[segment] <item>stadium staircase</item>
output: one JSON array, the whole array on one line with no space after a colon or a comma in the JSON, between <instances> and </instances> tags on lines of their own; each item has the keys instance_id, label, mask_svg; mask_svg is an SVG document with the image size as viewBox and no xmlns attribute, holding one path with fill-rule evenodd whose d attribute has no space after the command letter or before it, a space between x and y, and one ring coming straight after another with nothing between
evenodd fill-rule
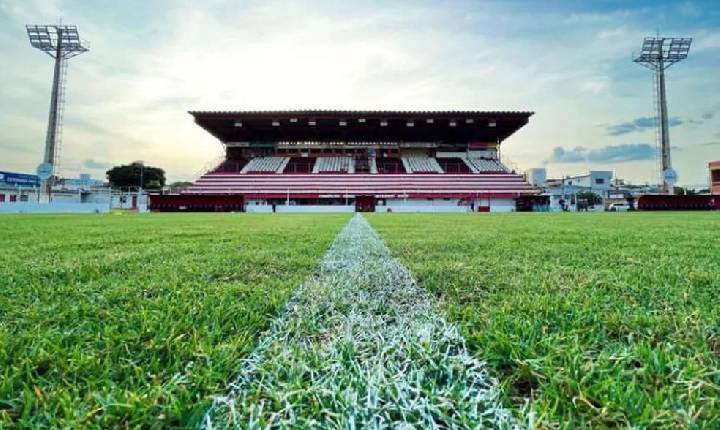
<instances>
[{"instance_id":1,"label":"stadium staircase","mask_svg":"<svg viewBox=\"0 0 720 430\"><path fill-rule=\"evenodd\" d=\"M464 157L460 159L465 163L472 173L479 173L479 172L477 168L474 163L473 163L467 158Z\"/></svg>"},{"instance_id":2,"label":"stadium staircase","mask_svg":"<svg viewBox=\"0 0 720 430\"><path fill-rule=\"evenodd\" d=\"M369 160L369 165L370 173L373 174L377 174L378 172L376 158L374 157L370 157Z\"/></svg>"}]
</instances>

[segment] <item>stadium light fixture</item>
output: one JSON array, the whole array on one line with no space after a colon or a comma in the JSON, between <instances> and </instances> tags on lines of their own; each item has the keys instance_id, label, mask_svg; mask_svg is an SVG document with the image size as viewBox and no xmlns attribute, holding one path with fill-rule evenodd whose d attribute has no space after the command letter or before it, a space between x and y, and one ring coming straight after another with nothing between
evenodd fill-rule
<instances>
[{"instance_id":1,"label":"stadium light fixture","mask_svg":"<svg viewBox=\"0 0 720 430\"><path fill-rule=\"evenodd\" d=\"M43 160L37 170L38 176L41 176L42 183L41 188L44 200L51 201L52 188L57 171L57 166L61 144L62 126L65 98L65 86L67 70L67 60L88 51L90 45L80 37L77 25L26 25L26 30L31 46L45 53L54 59L54 71L48 122Z\"/></svg>"},{"instance_id":2,"label":"stadium light fixture","mask_svg":"<svg viewBox=\"0 0 720 430\"><path fill-rule=\"evenodd\" d=\"M414 127L414 121L407 121L406 124L407 127Z\"/></svg>"},{"instance_id":3,"label":"stadium light fixture","mask_svg":"<svg viewBox=\"0 0 720 430\"><path fill-rule=\"evenodd\" d=\"M381 120L380 122L380 126L382 127L386 127L388 124L389 123L385 120Z\"/></svg>"},{"instance_id":4,"label":"stadium light fixture","mask_svg":"<svg viewBox=\"0 0 720 430\"><path fill-rule=\"evenodd\" d=\"M456 127L457 124L456 121L452 120L449 122L449 126L452 127Z\"/></svg>"},{"instance_id":5,"label":"stadium light fixture","mask_svg":"<svg viewBox=\"0 0 720 430\"><path fill-rule=\"evenodd\" d=\"M665 81L665 70L674 64L687 58L693 38L669 38L656 36L658 37L645 37L640 52L634 55L633 61L655 72L655 98L657 105L657 117L659 131L658 135L660 148L663 191L670 194L677 179L677 174L672 167L671 163L669 130Z\"/></svg>"},{"instance_id":6,"label":"stadium light fixture","mask_svg":"<svg viewBox=\"0 0 720 430\"><path fill-rule=\"evenodd\" d=\"M432 124L434 123L434 119L430 118L429 117L426 121L427 124Z\"/></svg>"},{"instance_id":7,"label":"stadium light fixture","mask_svg":"<svg viewBox=\"0 0 720 430\"><path fill-rule=\"evenodd\" d=\"M316 121L314 120L309 120L308 123L309 126L314 126L316 125Z\"/></svg>"},{"instance_id":8,"label":"stadium light fixture","mask_svg":"<svg viewBox=\"0 0 720 430\"><path fill-rule=\"evenodd\" d=\"M666 69L672 65L687 58L691 47L692 38L675 38L653 37L645 37L640 52L635 55L633 61L655 71L655 70Z\"/></svg>"}]
</instances>

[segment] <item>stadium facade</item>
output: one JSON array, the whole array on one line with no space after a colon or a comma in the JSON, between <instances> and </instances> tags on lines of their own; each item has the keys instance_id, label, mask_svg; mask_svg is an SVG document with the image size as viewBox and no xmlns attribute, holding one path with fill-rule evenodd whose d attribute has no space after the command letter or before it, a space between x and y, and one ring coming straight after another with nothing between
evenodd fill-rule
<instances>
[{"instance_id":1,"label":"stadium facade","mask_svg":"<svg viewBox=\"0 0 720 430\"><path fill-rule=\"evenodd\" d=\"M720 195L720 160L716 161L712 161L708 163L709 171L709 185L711 193L715 195Z\"/></svg>"},{"instance_id":2,"label":"stadium facade","mask_svg":"<svg viewBox=\"0 0 720 430\"><path fill-rule=\"evenodd\" d=\"M294 212L335 211L385 212L390 211L423 212L511 211L526 209L538 192L520 175L504 166L499 157L501 143L529 122L532 112L464 111L355 111L306 110L296 111L192 111L195 122L214 136L224 145L225 157L221 163L203 175L180 194L151 196L151 208L160 211L195 210L244 210L250 212L290 211Z\"/></svg>"}]
</instances>

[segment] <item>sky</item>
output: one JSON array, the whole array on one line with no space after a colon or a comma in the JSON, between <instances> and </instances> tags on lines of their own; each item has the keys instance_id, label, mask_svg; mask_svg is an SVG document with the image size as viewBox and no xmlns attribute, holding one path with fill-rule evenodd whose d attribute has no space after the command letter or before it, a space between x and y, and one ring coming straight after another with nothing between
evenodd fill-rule
<instances>
[{"instance_id":1,"label":"sky","mask_svg":"<svg viewBox=\"0 0 720 430\"><path fill-rule=\"evenodd\" d=\"M673 165L682 185L707 185L707 161L720 159L720 2L714 1L369 1L297 1L73 0L0 0L0 145L0 170L33 173L43 155L52 73L52 59L29 45L24 24L74 23L90 44L90 51L69 61L60 173L69 178L85 172L102 179L111 166L138 160L165 169L169 180L193 180L222 157L222 144L194 123L188 110L332 109L483 110L527 110L535 112L528 124L502 144L503 159L519 170L545 166L551 178L594 170L613 170L616 176L638 184L657 183L660 172L655 135L652 72L631 61L644 36L694 37L688 59L672 66L666 74Z\"/></svg>"}]
</instances>

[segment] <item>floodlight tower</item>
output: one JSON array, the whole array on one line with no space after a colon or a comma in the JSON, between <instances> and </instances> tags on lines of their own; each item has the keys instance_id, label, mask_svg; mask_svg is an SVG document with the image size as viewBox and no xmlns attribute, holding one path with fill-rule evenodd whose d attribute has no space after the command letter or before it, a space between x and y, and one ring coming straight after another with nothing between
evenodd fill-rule
<instances>
[{"instance_id":1,"label":"floodlight tower","mask_svg":"<svg viewBox=\"0 0 720 430\"><path fill-rule=\"evenodd\" d=\"M677 180L677 173L672 169L670 153L670 145L665 82L665 70L674 64L687 58L692 40L692 38L668 38L658 37L645 37L640 53L635 55L633 61L655 72L655 96L657 111L662 169L663 189L664 193L672 193L672 189Z\"/></svg>"},{"instance_id":2,"label":"floodlight tower","mask_svg":"<svg viewBox=\"0 0 720 430\"><path fill-rule=\"evenodd\" d=\"M54 70L48 124L46 136L44 157L42 163L38 166L37 173L42 181L41 189L45 199L50 200L54 180L61 142L62 122L65 94L65 85L67 69L67 60L88 51L88 44L80 38L76 25L27 25L26 27L31 46L44 52L54 59Z\"/></svg>"}]
</instances>

